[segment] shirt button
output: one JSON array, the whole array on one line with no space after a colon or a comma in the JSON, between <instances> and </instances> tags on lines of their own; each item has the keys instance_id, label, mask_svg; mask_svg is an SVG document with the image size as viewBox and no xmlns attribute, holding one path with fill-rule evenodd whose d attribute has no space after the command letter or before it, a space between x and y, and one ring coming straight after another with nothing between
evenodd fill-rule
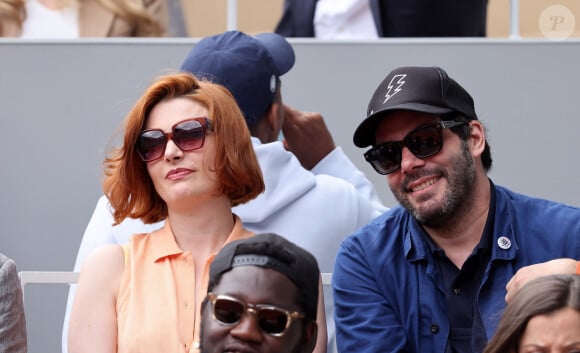
<instances>
[{"instance_id":1,"label":"shirt button","mask_svg":"<svg viewBox=\"0 0 580 353\"><path fill-rule=\"evenodd\" d=\"M453 291L454 294L457 295L461 294L461 289L457 288L454 288Z\"/></svg>"},{"instance_id":2,"label":"shirt button","mask_svg":"<svg viewBox=\"0 0 580 353\"><path fill-rule=\"evenodd\" d=\"M439 332L439 326L436 324L432 324L431 327L431 331L434 335L435 334Z\"/></svg>"}]
</instances>

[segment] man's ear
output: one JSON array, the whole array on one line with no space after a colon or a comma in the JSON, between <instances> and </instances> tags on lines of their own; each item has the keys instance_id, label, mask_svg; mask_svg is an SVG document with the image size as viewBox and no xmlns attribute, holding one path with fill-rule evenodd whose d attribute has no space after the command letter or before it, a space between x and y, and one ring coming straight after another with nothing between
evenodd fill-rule
<instances>
[{"instance_id":1,"label":"man's ear","mask_svg":"<svg viewBox=\"0 0 580 353\"><path fill-rule=\"evenodd\" d=\"M282 129L282 125L281 127L283 121L280 117L280 111L281 105L278 101L274 101L268 110L267 115L267 119L269 130L277 136L280 131Z\"/></svg>"},{"instance_id":2,"label":"man's ear","mask_svg":"<svg viewBox=\"0 0 580 353\"><path fill-rule=\"evenodd\" d=\"M485 148L486 140L485 130L483 126L480 121L476 120L469 121L470 133L470 138L469 142L471 151L474 156L481 156Z\"/></svg>"},{"instance_id":3,"label":"man's ear","mask_svg":"<svg viewBox=\"0 0 580 353\"><path fill-rule=\"evenodd\" d=\"M278 140L278 136L281 129L282 120L281 122L277 111L281 105L279 103L273 102L265 113L258 121L256 125L250 129L252 136L259 138L262 143L268 143L273 142Z\"/></svg>"},{"instance_id":4,"label":"man's ear","mask_svg":"<svg viewBox=\"0 0 580 353\"><path fill-rule=\"evenodd\" d=\"M318 330L318 324L314 321L309 321L304 328L304 332L302 345L303 349L302 348L302 353L312 353L316 345Z\"/></svg>"}]
</instances>

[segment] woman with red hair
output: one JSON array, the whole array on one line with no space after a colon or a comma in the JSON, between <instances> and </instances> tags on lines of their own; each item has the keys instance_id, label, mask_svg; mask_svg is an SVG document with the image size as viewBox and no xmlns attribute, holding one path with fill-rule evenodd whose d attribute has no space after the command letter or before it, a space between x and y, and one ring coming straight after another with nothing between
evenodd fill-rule
<instances>
[{"instance_id":1,"label":"woman with red hair","mask_svg":"<svg viewBox=\"0 0 580 353\"><path fill-rule=\"evenodd\" d=\"M133 107L126 118L123 145L112 150L104 162L105 173L104 190L114 209L113 215L116 224L128 217L142 219L146 224L165 220L165 226L148 234L135 234L127 245L104 245L89 256L82 267L72 311L69 329L69 352L142 352L195 352L199 346L200 305L206 294L209 266L215 255L226 243L254 235L243 228L241 220L232 213L232 207L253 199L264 190L262 175L253 150L247 125L232 95L220 85L198 81L192 74L183 73L161 77L151 85Z\"/></svg>"}]
</instances>

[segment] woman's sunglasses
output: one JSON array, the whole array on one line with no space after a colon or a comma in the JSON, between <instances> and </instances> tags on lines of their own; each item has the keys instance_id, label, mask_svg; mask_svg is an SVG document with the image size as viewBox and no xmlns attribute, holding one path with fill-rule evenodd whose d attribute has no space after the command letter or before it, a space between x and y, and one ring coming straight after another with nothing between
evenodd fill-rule
<instances>
[{"instance_id":1,"label":"woman's sunglasses","mask_svg":"<svg viewBox=\"0 0 580 353\"><path fill-rule=\"evenodd\" d=\"M442 130L466 124L466 122L452 121L442 121L438 123L422 126L410 132L400 141L389 141L378 145L367 151L364 155L365 158L379 174L386 175L391 173L399 169L401 164L403 147L407 147L417 158L426 158L434 155L440 151L443 145Z\"/></svg>"},{"instance_id":2,"label":"woman's sunglasses","mask_svg":"<svg viewBox=\"0 0 580 353\"><path fill-rule=\"evenodd\" d=\"M183 151L190 151L198 149L203 146L207 131L214 131L209 119L205 117L198 117L181 121L172 126L171 132L167 133L160 129L149 129L141 132L136 143L136 151L143 161L148 162L153 161L160 158L164 155L167 143L171 139L175 144L179 148Z\"/></svg>"},{"instance_id":3,"label":"woman's sunglasses","mask_svg":"<svg viewBox=\"0 0 580 353\"><path fill-rule=\"evenodd\" d=\"M214 320L225 325L236 325L247 311L254 315L261 330L269 335L278 337L282 336L291 324L293 320L303 318L304 314L295 311L291 312L272 305L262 304L253 304L245 303L235 298L224 295L217 295L213 293L208 293L207 298L210 301Z\"/></svg>"}]
</instances>

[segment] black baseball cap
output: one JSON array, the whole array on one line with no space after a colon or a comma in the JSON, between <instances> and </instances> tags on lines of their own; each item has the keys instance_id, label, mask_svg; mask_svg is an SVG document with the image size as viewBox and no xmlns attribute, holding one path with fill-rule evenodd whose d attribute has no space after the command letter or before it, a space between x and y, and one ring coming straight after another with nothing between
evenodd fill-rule
<instances>
[{"instance_id":1,"label":"black baseball cap","mask_svg":"<svg viewBox=\"0 0 580 353\"><path fill-rule=\"evenodd\" d=\"M298 288L306 318L315 321L317 312L319 289L320 273L317 261L311 253L279 235L272 233L263 233L247 238L231 242L222 248L211 263L210 270L208 292L212 290L219 282L223 274L238 266L257 266L271 269L286 275Z\"/></svg>"},{"instance_id":2,"label":"black baseball cap","mask_svg":"<svg viewBox=\"0 0 580 353\"><path fill-rule=\"evenodd\" d=\"M473 99L468 92L442 69L438 67L399 67L390 72L380 84L375 91L368 106L366 118L361 122L355 131L353 138L354 144L359 147L366 147L375 144L375 131L377 123L384 117L384 113L396 110L409 110L439 115L455 112L460 114L471 120L477 120Z\"/></svg>"}]
</instances>

